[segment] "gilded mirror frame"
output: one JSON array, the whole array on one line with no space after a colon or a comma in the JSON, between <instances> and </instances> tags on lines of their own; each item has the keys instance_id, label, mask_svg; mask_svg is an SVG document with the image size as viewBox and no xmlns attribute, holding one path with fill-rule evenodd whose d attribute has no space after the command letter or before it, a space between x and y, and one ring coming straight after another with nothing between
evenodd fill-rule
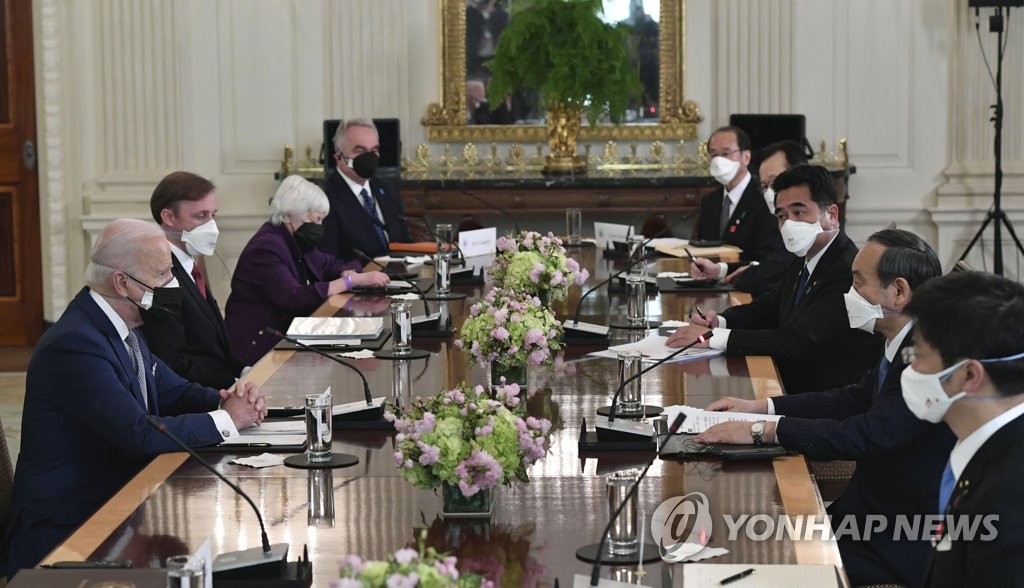
<instances>
[{"instance_id":1,"label":"gilded mirror frame","mask_svg":"<svg viewBox=\"0 0 1024 588\"><path fill-rule=\"evenodd\" d=\"M442 65L441 78L441 103L430 103L421 122L427 129L427 140L439 142L543 142L547 139L545 127L541 125L467 125L465 40L466 36L466 0L440 0ZM685 99L684 85L685 73L685 0L661 0L659 50L660 85L659 90L660 118L658 124L611 125L583 126L580 137L581 141L643 141L689 140L697 138L697 125L703 118L696 103Z\"/></svg>"}]
</instances>

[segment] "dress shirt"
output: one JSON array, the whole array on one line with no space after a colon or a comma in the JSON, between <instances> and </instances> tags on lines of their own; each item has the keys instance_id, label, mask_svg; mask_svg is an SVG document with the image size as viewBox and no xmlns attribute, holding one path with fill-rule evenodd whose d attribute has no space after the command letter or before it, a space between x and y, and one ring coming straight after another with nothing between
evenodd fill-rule
<instances>
[{"instance_id":1,"label":"dress shirt","mask_svg":"<svg viewBox=\"0 0 1024 588\"><path fill-rule=\"evenodd\" d=\"M383 216L378 202L372 191L369 180L364 180L363 184L358 184L346 175L338 167L337 172L349 187L352 191L360 205L363 206L363 199L361 194L363 190L370 194L378 220L381 224L386 226L386 222ZM387 236L390 240L390 235Z\"/></svg>"},{"instance_id":2,"label":"dress shirt","mask_svg":"<svg viewBox=\"0 0 1024 588\"><path fill-rule=\"evenodd\" d=\"M187 275L189 275L194 283L193 269L196 264L195 259L182 249L177 246L176 244L169 242L172 253L179 262Z\"/></svg>"},{"instance_id":3,"label":"dress shirt","mask_svg":"<svg viewBox=\"0 0 1024 588\"><path fill-rule=\"evenodd\" d=\"M1024 413L1024 402L1022 402L981 426L965 438L957 441L952 450L950 457L950 463L954 477L954 483L960 476L973 457L989 438L995 434L998 430Z\"/></svg>"},{"instance_id":4,"label":"dress shirt","mask_svg":"<svg viewBox=\"0 0 1024 588\"><path fill-rule=\"evenodd\" d=\"M731 190L726 190L723 201L724 205L727 201L729 205L730 218L735 211L737 206L752 178L752 174L748 171L743 179ZM723 278L728 274L728 264L722 262L718 262L719 272L718 277Z\"/></svg>"}]
</instances>

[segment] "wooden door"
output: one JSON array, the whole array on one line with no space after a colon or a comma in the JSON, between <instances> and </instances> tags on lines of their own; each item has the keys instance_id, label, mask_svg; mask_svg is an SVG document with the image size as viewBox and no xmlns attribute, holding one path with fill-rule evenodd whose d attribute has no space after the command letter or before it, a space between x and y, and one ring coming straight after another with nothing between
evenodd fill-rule
<instances>
[{"instance_id":1,"label":"wooden door","mask_svg":"<svg viewBox=\"0 0 1024 588\"><path fill-rule=\"evenodd\" d=\"M36 146L31 0L0 0L0 61L5 67L0 70L0 345L33 345L41 334L43 315L39 210Z\"/></svg>"}]
</instances>

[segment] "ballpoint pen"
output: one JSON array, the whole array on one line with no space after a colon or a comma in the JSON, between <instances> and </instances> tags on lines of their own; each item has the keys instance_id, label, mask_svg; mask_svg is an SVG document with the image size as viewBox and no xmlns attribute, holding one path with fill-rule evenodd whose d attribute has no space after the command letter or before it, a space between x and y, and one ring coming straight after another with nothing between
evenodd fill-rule
<instances>
[{"instance_id":1,"label":"ballpoint pen","mask_svg":"<svg viewBox=\"0 0 1024 588\"><path fill-rule=\"evenodd\" d=\"M720 581L720 585L726 585L744 578L751 575L756 572L754 568L750 568L734 575L727 577Z\"/></svg>"},{"instance_id":2,"label":"ballpoint pen","mask_svg":"<svg viewBox=\"0 0 1024 588\"><path fill-rule=\"evenodd\" d=\"M693 309L700 317L700 318L706 321L708 320L701 308L696 304L693 305Z\"/></svg>"}]
</instances>

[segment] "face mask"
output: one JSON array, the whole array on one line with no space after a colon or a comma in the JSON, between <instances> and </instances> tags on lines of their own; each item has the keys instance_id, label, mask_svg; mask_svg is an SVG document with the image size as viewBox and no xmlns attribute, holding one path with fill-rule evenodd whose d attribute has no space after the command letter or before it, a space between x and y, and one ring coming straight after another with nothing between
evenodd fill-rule
<instances>
[{"instance_id":1,"label":"face mask","mask_svg":"<svg viewBox=\"0 0 1024 588\"><path fill-rule=\"evenodd\" d=\"M774 190L769 186L763 193L764 198L770 212L774 214L775 210L775 194Z\"/></svg>"},{"instance_id":2,"label":"face mask","mask_svg":"<svg viewBox=\"0 0 1024 588\"><path fill-rule=\"evenodd\" d=\"M372 152L364 152L353 158L345 158L346 164L360 177L364 179L372 179L379 166L379 156Z\"/></svg>"},{"instance_id":3,"label":"face mask","mask_svg":"<svg viewBox=\"0 0 1024 588\"><path fill-rule=\"evenodd\" d=\"M940 422L953 403L967 395L964 390L952 397L948 396L942 386L942 382L949 378L955 371L965 364L968 360L963 360L944 370L934 374L923 374L914 370L911 366L907 366L901 374L901 381L902 395L908 407L917 418L933 423Z\"/></svg>"},{"instance_id":4,"label":"face mask","mask_svg":"<svg viewBox=\"0 0 1024 588\"><path fill-rule=\"evenodd\" d=\"M219 230L214 219L211 218L209 221L190 230L181 232L181 240L185 244L186 252L191 256L204 255L211 255L214 253L219 234Z\"/></svg>"},{"instance_id":5,"label":"face mask","mask_svg":"<svg viewBox=\"0 0 1024 588\"><path fill-rule=\"evenodd\" d=\"M813 244L818 234L824 232L819 222L811 223L800 222L789 219L785 221L780 230L787 250L797 256L802 257L806 255Z\"/></svg>"},{"instance_id":6,"label":"face mask","mask_svg":"<svg viewBox=\"0 0 1024 588\"><path fill-rule=\"evenodd\" d=\"M166 286L151 288L131 275L124 273L131 279L146 288L142 298L138 303L128 298L142 310L161 312L174 316L179 315L182 302L182 293L178 281L174 277Z\"/></svg>"},{"instance_id":7,"label":"face mask","mask_svg":"<svg viewBox=\"0 0 1024 588\"><path fill-rule=\"evenodd\" d=\"M303 253L307 253L315 249L322 239L324 232L324 228L322 224L307 222L294 231L294 237L298 246Z\"/></svg>"},{"instance_id":8,"label":"face mask","mask_svg":"<svg viewBox=\"0 0 1024 588\"><path fill-rule=\"evenodd\" d=\"M709 170L710 174L722 185L728 185L736 176L740 167L740 162L721 156L716 156L710 161Z\"/></svg>"}]
</instances>

